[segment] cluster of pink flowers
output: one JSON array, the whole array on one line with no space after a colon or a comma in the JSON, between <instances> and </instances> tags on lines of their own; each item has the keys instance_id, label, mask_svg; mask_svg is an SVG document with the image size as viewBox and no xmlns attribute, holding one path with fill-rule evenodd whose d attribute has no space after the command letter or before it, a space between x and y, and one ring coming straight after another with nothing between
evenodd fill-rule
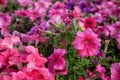
<instances>
[{"instance_id":1,"label":"cluster of pink flowers","mask_svg":"<svg viewBox=\"0 0 120 80\"><path fill-rule=\"evenodd\" d=\"M64 49L55 49L53 55L52 53L48 59L43 56L38 51L38 49L32 46L23 46L19 37L13 36L8 36L10 37L5 37L5 38L0 40L0 69L2 72L0 74L0 80L55 80L55 75L58 74L67 74L66 67L66 63L64 57L63 57L66 52ZM45 67L45 65L48 60L49 64L48 68Z\"/></svg>"},{"instance_id":2,"label":"cluster of pink flowers","mask_svg":"<svg viewBox=\"0 0 120 80\"><path fill-rule=\"evenodd\" d=\"M44 66L47 61L47 59L40 54L38 53L38 49L37 49L32 46L22 46L19 37L13 36L9 36L11 37L7 37L2 40L2 38L0 44L1 48L0 51L1 49L0 59L1 57L0 64L0 68L2 72L1 73L2 76L0 78L2 80L18 80L16 79L23 80L23 79L32 80L44 79L48 80L46 79L54 80L54 75L51 73L50 73L48 69ZM46 74L42 73L45 72ZM35 75L32 75L33 74Z\"/></svg>"},{"instance_id":3,"label":"cluster of pink flowers","mask_svg":"<svg viewBox=\"0 0 120 80\"><path fill-rule=\"evenodd\" d=\"M89 67L92 65L87 63L87 68L85 70L87 76L83 75L78 75L77 80L94 79L99 78L102 80L120 80L120 64L119 59L115 59L116 58L120 57L119 53L111 54L120 50L120 0L61 0L32 0L0 0L0 80L54 80L58 79L63 75L62 77L66 77L66 75L70 75L68 70L70 63L68 58L69 50L74 49L70 52L76 52L77 56L73 56L73 59L83 59L82 63L85 59L93 62L95 68L92 72ZM115 60L108 61L110 69L109 73L107 73L108 67L102 65L102 58L104 64L104 59L108 59L110 58L114 58ZM117 49L112 50L115 45ZM74 65L75 70L77 68ZM112 41L114 42L112 45ZM59 79L62 80L64 79Z\"/></svg>"}]
</instances>

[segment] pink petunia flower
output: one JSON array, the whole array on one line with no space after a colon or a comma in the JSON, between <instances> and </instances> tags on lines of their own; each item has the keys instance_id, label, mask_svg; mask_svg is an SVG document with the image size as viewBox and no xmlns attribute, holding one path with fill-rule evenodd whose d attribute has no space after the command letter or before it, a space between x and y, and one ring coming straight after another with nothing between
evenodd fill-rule
<instances>
[{"instance_id":1,"label":"pink petunia flower","mask_svg":"<svg viewBox=\"0 0 120 80\"><path fill-rule=\"evenodd\" d=\"M84 26L86 29L89 28L94 29L96 26L96 20L90 16L91 17L86 18L84 21Z\"/></svg>"},{"instance_id":2,"label":"pink petunia flower","mask_svg":"<svg viewBox=\"0 0 120 80\"><path fill-rule=\"evenodd\" d=\"M15 73L17 72L13 72L12 75L12 80L32 80L32 78L30 78L27 74L27 73L20 71L19 72Z\"/></svg>"},{"instance_id":3,"label":"pink petunia flower","mask_svg":"<svg viewBox=\"0 0 120 80\"><path fill-rule=\"evenodd\" d=\"M120 33L120 21L117 22L113 24L109 27L111 37L114 38L116 38Z\"/></svg>"},{"instance_id":4,"label":"pink petunia flower","mask_svg":"<svg viewBox=\"0 0 120 80\"><path fill-rule=\"evenodd\" d=\"M6 0L0 0L0 6L5 7L6 7L8 1Z\"/></svg>"},{"instance_id":5,"label":"pink petunia flower","mask_svg":"<svg viewBox=\"0 0 120 80\"><path fill-rule=\"evenodd\" d=\"M39 54L38 53L38 49L37 49L32 46L28 46L24 49L29 53L31 53L27 56L26 60L29 62L32 62L33 63L37 66L44 67L44 66L47 61L47 59L41 55Z\"/></svg>"},{"instance_id":6,"label":"pink petunia flower","mask_svg":"<svg viewBox=\"0 0 120 80\"><path fill-rule=\"evenodd\" d=\"M117 48L120 49L120 34L118 34L116 38L117 44Z\"/></svg>"},{"instance_id":7,"label":"pink petunia flower","mask_svg":"<svg viewBox=\"0 0 120 80\"><path fill-rule=\"evenodd\" d=\"M24 18L29 17L29 14L27 10L23 10L19 9L15 11L15 15L17 16L26 17Z\"/></svg>"},{"instance_id":8,"label":"pink petunia flower","mask_svg":"<svg viewBox=\"0 0 120 80\"><path fill-rule=\"evenodd\" d=\"M50 72L47 68L43 67L42 68L35 65L33 64L35 63L31 63L31 62L27 64L27 68L25 69L28 70L24 72L28 72L27 73L32 79L33 80L55 80L54 77L55 76L51 73Z\"/></svg>"},{"instance_id":9,"label":"pink petunia flower","mask_svg":"<svg viewBox=\"0 0 120 80\"><path fill-rule=\"evenodd\" d=\"M105 38L109 36L110 35L109 28L108 30L109 26L107 25L105 26L99 26L93 31L100 36L102 36L104 38L105 36Z\"/></svg>"},{"instance_id":10,"label":"pink petunia flower","mask_svg":"<svg viewBox=\"0 0 120 80\"><path fill-rule=\"evenodd\" d=\"M106 69L100 65L97 65L96 67L96 71L101 73L105 73L106 71Z\"/></svg>"},{"instance_id":11,"label":"pink petunia flower","mask_svg":"<svg viewBox=\"0 0 120 80\"><path fill-rule=\"evenodd\" d=\"M90 71L87 67L86 69L87 77L90 78L95 78L97 76L94 72Z\"/></svg>"},{"instance_id":12,"label":"pink petunia flower","mask_svg":"<svg viewBox=\"0 0 120 80\"><path fill-rule=\"evenodd\" d=\"M6 27L10 25L11 21L11 17L12 18L8 13L1 13L0 11L0 29L2 27Z\"/></svg>"},{"instance_id":13,"label":"pink petunia flower","mask_svg":"<svg viewBox=\"0 0 120 80\"><path fill-rule=\"evenodd\" d=\"M3 52L1 52L0 57L1 58L0 63L0 67L5 66L7 67L15 64L16 66L17 64L19 68L19 64L21 63L19 59L19 52L15 49L8 49Z\"/></svg>"},{"instance_id":14,"label":"pink petunia flower","mask_svg":"<svg viewBox=\"0 0 120 80\"><path fill-rule=\"evenodd\" d=\"M13 49L14 44L19 43L20 43L20 38L16 36L8 36L10 37L5 37L0 44L2 46L3 46L7 48Z\"/></svg>"},{"instance_id":15,"label":"pink petunia flower","mask_svg":"<svg viewBox=\"0 0 120 80\"><path fill-rule=\"evenodd\" d=\"M79 80L83 80L85 79L81 76L80 75Z\"/></svg>"},{"instance_id":16,"label":"pink petunia flower","mask_svg":"<svg viewBox=\"0 0 120 80\"><path fill-rule=\"evenodd\" d=\"M45 15L46 14L42 11L40 11L36 9L28 9L27 11L29 15L30 20L33 21L38 18L39 18L43 19Z\"/></svg>"},{"instance_id":17,"label":"pink petunia flower","mask_svg":"<svg viewBox=\"0 0 120 80\"><path fill-rule=\"evenodd\" d=\"M113 63L110 68L111 76L111 80L120 80L120 63Z\"/></svg>"},{"instance_id":18,"label":"pink petunia flower","mask_svg":"<svg viewBox=\"0 0 120 80\"><path fill-rule=\"evenodd\" d=\"M0 76L0 80L12 80L12 77L8 75L2 75L4 76Z\"/></svg>"},{"instance_id":19,"label":"pink petunia flower","mask_svg":"<svg viewBox=\"0 0 120 80\"><path fill-rule=\"evenodd\" d=\"M8 30L8 26L9 26L11 22L11 18L13 18L7 13L1 13L0 11L0 27L1 31L0 34L1 32L2 36L6 36L5 37L10 35L9 31Z\"/></svg>"},{"instance_id":20,"label":"pink petunia flower","mask_svg":"<svg viewBox=\"0 0 120 80\"><path fill-rule=\"evenodd\" d=\"M17 1L21 6L25 6L32 1L30 0L17 0Z\"/></svg>"},{"instance_id":21,"label":"pink petunia flower","mask_svg":"<svg viewBox=\"0 0 120 80\"><path fill-rule=\"evenodd\" d=\"M64 58L62 57L65 55L66 51L63 49L54 49L53 55L52 53L48 58L48 63L49 61L48 68L50 71L51 72L54 74L62 74L66 75L67 74L66 67L66 63Z\"/></svg>"},{"instance_id":22,"label":"pink petunia flower","mask_svg":"<svg viewBox=\"0 0 120 80\"><path fill-rule=\"evenodd\" d=\"M80 18L81 15L82 17L81 9L77 6L75 6L73 12L73 16L76 18Z\"/></svg>"},{"instance_id":23,"label":"pink petunia flower","mask_svg":"<svg viewBox=\"0 0 120 80\"><path fill-rule=\"evenodd\" d=\"M100 65L97 65L96 67L96 71L100 73L100 76L102 80L110 80L110 79L106 74L106 69Z\"/></svg>"},{"instance_id":24,"label":"pink petunia flower","mask_svg":"<svg viewBox=\"0 0 120 80\"><path fill-rule=\"evenodd\" d=\"M80 56L81 57L96 56L98 53L100 46L100 41L101 41L94 32L93 33L91 29L86 29L86 30L82 32L78 31L76 36L72 44L73 44L74 48L77 49L79 57Z\"/></svg>"}]
</instances>

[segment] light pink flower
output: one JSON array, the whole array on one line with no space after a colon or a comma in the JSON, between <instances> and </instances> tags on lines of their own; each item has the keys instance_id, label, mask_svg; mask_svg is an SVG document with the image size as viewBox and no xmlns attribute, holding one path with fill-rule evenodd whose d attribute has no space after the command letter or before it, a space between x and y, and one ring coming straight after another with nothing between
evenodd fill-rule
<instances>
[{"instance_id":1,"label":"light pink flower","mask_svg":"<svg viewBox=\"0 0 120 80\"><path fill-rule=\"evenodd\" d=\"M0 45L5 47L8 48L13 49L14 44L20 43L20 38L16 36L8 36L10 37L5 37L0 44Z\"/></svg>"},{"instance_id":2,"label":"light pink flower","mask_svg":"<svg viewBox=\"0 0 120 80\"><path fill-rule=\"evenodd\" d=\"M35 2L35 9L37 10L41 10L45 12L46 12L46 11L49 7L51 4L51 2L50 1L42 0L37 0L39 1Z\"/></svg>"},{"instance_id":3,"label":"light pink flower","mask_svg":"<svg viewBox=\"0 0 120 80\"><path fill-rule=\"evenodd\" d=\"M103 21L103 17L102 14L96 12L94 16L93 16L96 20L96 22L101 23Z\"/></svg>"},{"instance_id":4,"label":"light pink flower","mask_svg":"<svg viewBox=\"0 0 120 80\"><path fill-rule=\"evenodd\" d=\"M109 36L110 35L109 28L108 30L109 26L107 25L105 26L98 26L94 31L95 33L104 38L105 36L105 38Z\"/></svg>"},{"instance_id":5,"label":"light pink flower","mask_svg":"<svg viewBox=\"0 0 120 80\"><path fill-rule=\"evenodd\" d=\"M81 9L77 6L75 6L73 12L73 16L76 18L80 18L81 15L82 17Z\"/></svg>"},{"instance_id":6,"label":"light pink flower","mask_svg":"<svg viewBox=\"0 0 120 80\"><path fill-rule=\"evenodd\" d=\"M79 57L80 56L81 57L96 56L98 53L100 46L100 41L101 41L94 32L93 33L91 29L86 29L86 30L82 32L78 31L76 36L72 44L73 44L74 48L77 49Z\"/></svg>"},{"instance_id":7,"label":"light pink flower","mask_svg":"<svg viewBox=\"0 0 120 80\"><path fill-rule=\"evenodd\" d=\"M111 80L120 80L120 63L113 63L110 68L111 76Z\"/></svg>"},{"instance_id":8,"label":"light pink flower","mask_svg":"<svg viewBox=\"0 0 120 80\"><path fill-rule=\"evenodd\" d=\"M42 56L41 55L32 53L33 54L29 54L27 57L27 61L30 62L31 62L38 66L43 67L44 67L44 66L47 61L47 59Z\"/></svg>"},{"instance_id":9,"label":"light pink flower","mask_svg":"<svg viewBox=\"0 0 120 80\"><path fill-rule=\"evenodd\" d=\"M66 67L66 63L64 58L62 57L65 55L66 51L63 49L54 49L54 51L48 58L48 63L49 61L48 67L51 73L52 72L54 74L67 74Z\"/></svg>"}]
</instances>

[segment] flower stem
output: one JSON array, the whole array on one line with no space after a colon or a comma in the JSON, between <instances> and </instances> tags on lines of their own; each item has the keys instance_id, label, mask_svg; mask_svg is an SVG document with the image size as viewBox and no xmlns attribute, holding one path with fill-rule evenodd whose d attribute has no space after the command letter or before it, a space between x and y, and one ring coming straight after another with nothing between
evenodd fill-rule
<instances>
[{"instance_id":1,"label":"flower stem","mask_svg":"<svg viewBox=\"0 0 120 80\"><path fill-rule=\"evenodd\" d=\"M110 40L105 40L105 44L104 53L106 53L108 48L108 46L110 42Z\"/></svg>"}]
</instances>

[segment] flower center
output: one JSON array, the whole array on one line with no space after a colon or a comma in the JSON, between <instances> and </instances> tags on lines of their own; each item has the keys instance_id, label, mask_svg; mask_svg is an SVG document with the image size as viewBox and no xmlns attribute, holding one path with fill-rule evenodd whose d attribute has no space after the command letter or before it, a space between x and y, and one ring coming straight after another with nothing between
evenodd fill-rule
<instances>
[{"instance_id":1,"label":"flower center","mask_svg":"<svg viewBox=\"0 0 120 80\"><path fill-rule=\"evenodd\" d=\"M88 40L85 40L84 43L87 44L88 42Z\"/></svg>"}]
</instances>

